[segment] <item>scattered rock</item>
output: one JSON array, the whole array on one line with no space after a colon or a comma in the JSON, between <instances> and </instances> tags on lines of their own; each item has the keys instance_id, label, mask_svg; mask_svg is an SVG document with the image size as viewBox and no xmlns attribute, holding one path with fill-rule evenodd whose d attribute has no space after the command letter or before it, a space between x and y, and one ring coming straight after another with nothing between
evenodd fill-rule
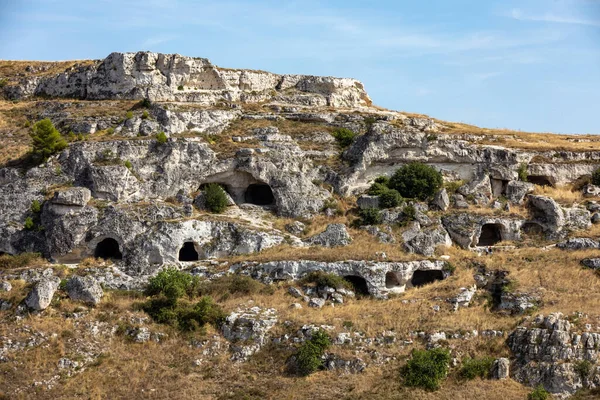
<instances>
[{"instance_id":1,"label":"scattered rock","mask_svg":"<svg viewBox=\"0 0 600 400\"><path fill-rule=\"evenodd\" d=\"M25 300L26 307L38 311L46 309L50 304L54 294L58 288L60 283L60 279L54 276L49 277L44 277L37 282Z\"/></svg>"},{"instance_id":2,"label":"scattered rock","mask_svg":"<svg viewBox=\"0 0 600 400\"><path fill-rule=\"evenodd\" d=\"M305 242L311 245L316 246L330 247L345 246L349 245L352 240L344 224L329 224L324 232L311 237L305 240Z\"/></svg>"},{"instance_id":3,"label":"scattered rock","mask_svg":"<svg viewBox=\"0 0 600 400\"><path fill-rule=\"evenodd\" d=\"M510 363L509 359L505 358L500 358L495 360L492 366L491 375L492 379L502 380L506 379L510 377Z\"/></svg>"},{"instance_id":4,"label":"scattered rock","mask_svg":"<svg viewBox=\"0 0 600 400\"><path fill-rule=\"evenodd\" d=\"M446 211L449 207L450 205L450 201L449 197L445 188L443 188L443 189L436 193L432 202L432 204L442 211Z\"/></svg>"},{"instance_id":5,"label":"scattered rock","mask_svg":"<svg viewBox=\"0 0 600 400\"><path fill-rule=\"evenodd\" d=\"M6 281L0 281L0 291L9 292L12 290L12 285L10 282Z\"/></svg>"},{"instance_id":6,"label":"scattered rock","mask_svg":"<svg viewBox=\"0 0 600 400\"><path fill-rule=\"evenodd\" d=\"M74 276L67 281L66 289L70 298L75 301L79 301L93 305L97 305L101 300L104 294L102 288L95 278L88 276Z\"/></svg>"},{"instance_id":7,"label":"scattered rock","mask_svg":"<svg viewBox=\"0 0 600 400\"><path fill-rule=\"evenodd\" d=\"M305 224L299 221L295 221L285 226L286 231L292 234L297 235L302 234L306 228Z\"/></svg>"},{"instance_id":8,"label":"scattered rock","mask_svg":"<svg viewBox=\"0 0 600 400\"><path fill-rule=\"evenodd\" d=\"M308 304L309 307L317 308L321 308L325 305L326 301L325 299L319 298L311 298Z\"/></svg>"},{"instance_id":9,"label":"scattered rock","mask_svg":"<svg viewBox=\"0 0 600 400\"><path fill-rule=\"evenodd\" d=\"M263 309L259 307L252 307L247 309L237 311L230 314L226 319L221 328L223 335L230 343L230 351L232 355L231 359L235 361L245 361L253 354L268 342L268 333L276 324L278 319L276 309Z\"/></svg>"}]
</instances>

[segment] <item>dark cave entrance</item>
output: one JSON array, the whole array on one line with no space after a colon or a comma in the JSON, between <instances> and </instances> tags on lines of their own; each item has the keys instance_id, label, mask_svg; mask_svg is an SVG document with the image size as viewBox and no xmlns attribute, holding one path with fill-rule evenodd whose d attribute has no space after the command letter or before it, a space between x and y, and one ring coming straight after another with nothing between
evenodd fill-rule
<instances>
[{"instance_id":1,"label":"dark cave entrance","mask_svg":"<svg viewBox=\"0 0 600 400\"><path fill-rule=\"evenodd\" d=\"M199 255L195 248L195 246L193 242L185 242L183 246L180 250L179 253L179 258L178 256L179 261L189 262L192 261L198 261L199 259Z\"/></svg>"},{"instance_id":2,"label":"dark cave entrance","mask_svg":"<svg viewBox=\"0 0 600 400\"><path fill-rule=\"evenodd\" d=\"M527 176L527 181L536 185L543 186L548 186L552 187L554 186L553 181L553 179L547 176L539 175L531 175Z\"/></svg>"},{"instance_id":3,"label":"dark cave entrance","mask_svg":"<svg viewBox=\"0 0 600 400\"><path fill-rule=\"evenodd\" d=\"M411 281L411 285L414 287L418 287L438 281L444 279L444 275L443 271L439 270L416 270L413 274Z\"/></svg>"},{"instance_id":4,"label":"dark cave entrance","mask_svg":"<svg viewBox=\"0 0 600 400\"><path fill-rule=\"evenodd\" d=\"M385 281L386 288L391 289L396 288L402 286L400 279L397 272L395 272L391 271L387 273L386 272Z\"/></svg>"},{"instance_id":5,"label":"dark cave entrance","mask_svg":"<svg viewBox=\"0 0 600 400\"><path fill-rule=\"evenodd\" d=\"M119 248L119 244L116 239L110 238L106 238L99 242L96 246L95 252L93 257L100 258L107 260L114 259L122 259L122 254Z\"/></svg>"},{"instance_id":6,"label":"dark cave entrance","mask_svg":"<svg viewBox=\"0 0 600 400\"><path fill-rule=\"evenodd\" d=\"M244 199L246 203L249 203L263 206L272 205L275 201L273 193L270 186L268 184L256 183L248 186L245 192Z\"/></svg>"},{"instance_id":7,"label":"dark cave entrance","mask_svg":"<svg viewBox=\"0 0 600 400\"><path fill-rule=\"evenodd\" d=\"M350 275L348 276L344 276L344 279L350 283L353 287L353 289L357 296L368 296L369 294L368 286L366 280L362 277L354 275Z\"/></svg>"},{"instance_id":8,"label":"dark cave entrance","mask_svg":"<svg viewBox=\"0 0 600 400\"><path fill-rule=\"evenodd\" d=\"M533 222L527 222L522 225L521 230L524 233L531 236L538 236L543 234L543 228L540 224Z\"/></svg>"},{"instance_id":9,"label":"dark cave entrance","mask_svg":"<svg viewBox=\"0 0 600 400\"><path fill-rule=\"evenodd\" d=\"M500 242L502 239L501 233L502 225L498 224L484 224L481 229L481 232L479 237L478 246L492 246Z\"/></svg>"}]
</instances>

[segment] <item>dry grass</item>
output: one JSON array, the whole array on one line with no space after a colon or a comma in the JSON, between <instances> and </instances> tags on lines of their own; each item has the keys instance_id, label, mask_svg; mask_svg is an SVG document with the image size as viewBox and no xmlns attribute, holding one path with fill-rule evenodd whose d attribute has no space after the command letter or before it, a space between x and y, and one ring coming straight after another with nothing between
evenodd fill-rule
<instances>
[{"instance_id":1,"label":"dry grass","mask_svg":"<svg viewBox=\"0 0 600 400\"><path fill-rule=\"evenodd\" d=\"M90 60L58 61L59 62L36 61L14 61L0 60L0 78L7 78L9 81L14 82L23 77L40 77L54 75L64 72L72 68L92 65L96 61ZM27 67L32 67L28 72Z\"/></svg>"},{"instance_id":2,"label":"dry grass","mask_svg":"<svg viewBox=\"0 0 600 400\"><path fill-rule=\"evenodd\" d=\"M584 198L581 190L577 190L571 185L558 186L556 187L535 185L533 194L546 196L553 199L562 205L569 206L573 205L575 203L581 203L587 200L600 200L600 198L596 197L588 198Z\"/></svg>"}]
</instances>

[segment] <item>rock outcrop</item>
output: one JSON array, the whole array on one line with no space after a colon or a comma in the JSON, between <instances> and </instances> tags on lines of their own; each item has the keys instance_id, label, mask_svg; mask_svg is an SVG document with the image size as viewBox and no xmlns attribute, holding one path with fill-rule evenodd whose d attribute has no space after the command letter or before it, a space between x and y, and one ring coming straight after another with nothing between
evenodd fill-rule
<instances>
[{"instance_id":1,"label":"rock outcrop","mask_svg":"<svg viewBox=\"0 0 600 400\"><path fill-rule=\"evenodd\" d=\"M44 277L34 284L32 289L24 301L26 306L35 311L40 311L46 309L50 304L54 295L60 284L60 279L54 276L47 277Z\"/></svg>"}]
</instances>

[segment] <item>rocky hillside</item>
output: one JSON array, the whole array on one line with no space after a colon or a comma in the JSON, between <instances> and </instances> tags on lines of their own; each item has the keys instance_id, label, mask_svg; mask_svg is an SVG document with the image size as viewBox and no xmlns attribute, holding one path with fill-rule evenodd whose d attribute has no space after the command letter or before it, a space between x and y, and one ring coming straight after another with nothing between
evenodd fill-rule
<instances>
[{"instance_id":1,"label":"rocky hillside","mask_svg":"<svg viewBox=\"0 0 600 400\"><path fill-rule=\"evenodd\" d=\"M480 128L374 107L362 84L354 79L280 74L215 67L208 59L142 52L110 54L105 60L55 63L0 61L0 257L0 394L8 398L132 398L212 398L216 399L309 398L521 399L549 392L557 398L592 398L599 395L600 287L600 190L595 173L600 167L600 148L597 137L539 134ZM435 354L443 365L437 385L424 385L410 374L421 358ZM49 151L51 140L68 142ZM41 145L49 154L38 158Z\"/></svg>"}]
</instances>

